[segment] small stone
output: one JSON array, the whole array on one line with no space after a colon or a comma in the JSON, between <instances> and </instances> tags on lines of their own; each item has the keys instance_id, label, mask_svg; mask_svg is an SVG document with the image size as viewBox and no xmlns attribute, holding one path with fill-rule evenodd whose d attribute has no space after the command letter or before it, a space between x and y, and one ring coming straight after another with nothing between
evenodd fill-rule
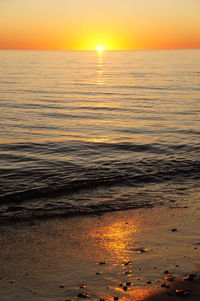
<instances>
[{"instance_id":1,"label":"small stone","mask_svg":"<svg viewBox=\"0 0 200 301\"><path fill-rule=\"evenodd\" d=\"M184 282L185 281L193 281L195 276L192 274L189 275L183 277Z\"/></svg>"},{"instance_id":2,"label":"small stone","mask_svg":"<svg viewBox=\"0 0 200 301\"><path fill-rule=\"evenodd\" d=\"M152 282L150 281L146 281L146 284L152 284Z\"/></svg>"},{"instance_id":3,"label":"small stone","mask_svg":"<svg viewBox=\"0 0 200 301\"><path fill-rule=\"evenodd\" d=\"M107 263L105 261L101 261L97 264L101 265L105 265Z\"/></svg>"},{"instance_id":4,"label":"small stone","mask_svg":"<svg viewBox=\"0 0 200 301\"><path fill-rule=\"evenodd\" d=\"M137 254L139 254L147 252L147 249L143 248L144 247L141 247L137 248L133 248L130 250Z\"/></svg>"},{"instance_id":5,"label":"small stone","mask_svg":"<svg viewBox=\"0 0 200 301\"><path fill-rule=\"evenodd\" d=\"M186 296L191 294L193 292L190 290L177 289L176 291L176 295L179 296Z\"/></svg>"},{"instance_id":6,"label":"small stone","mask_svg":"<svg viewBox=\"0 0 200 301\"><path fill-rule=\"evenodd\" d=\"M12 284L16 281L13 280L10 280L9 283Z\"/></svg>"},{"instance_id":7,"label":"small stone","mask_svg":"<svg viewBox=\"0 0 200 301\"><path fill-rule=\"evenodd\" d=\"M171 274L167 274L164 278L164 280L169 281L173 281L174 279L174 278Z\"/></svg>"},{"instance_id":8,"label":"small stone","mask_svg":"<svg viewBox=\"0 0 200 301\"><path fill-rule=\"evenodd\" d=\"M195 274L190 274L189 276L194 278L198 276Z\"/></svg>"},{"instance_id":9,"label":"small stone","mask_svg":"<svg viewBox=\"0 0 200 301\"><path fill-rule=\"evenodd\" d=\"M80 294L79 292L77 296L80 298L90 298L89 294L86 292L81 292Z\"/></svg>"}]
</instances>

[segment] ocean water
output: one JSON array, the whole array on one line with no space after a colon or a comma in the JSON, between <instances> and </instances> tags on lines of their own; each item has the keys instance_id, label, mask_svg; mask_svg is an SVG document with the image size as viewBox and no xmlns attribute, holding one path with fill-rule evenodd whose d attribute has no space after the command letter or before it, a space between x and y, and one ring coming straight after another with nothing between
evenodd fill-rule
<instances>
[{"instance_id":1,"label":"ocean water","mask_svg":"<svg viewBox=\"0 0 200 301\"><path fill-rule=\"evenodd\" d=\"M175 51L111 51L100 53L92 51L0 51L0 223L60 216L70 216L78 214L98 214L106 211L155 206L189 206L200 201L200 50L177 50Z\"/></svg>"}]
</instances>

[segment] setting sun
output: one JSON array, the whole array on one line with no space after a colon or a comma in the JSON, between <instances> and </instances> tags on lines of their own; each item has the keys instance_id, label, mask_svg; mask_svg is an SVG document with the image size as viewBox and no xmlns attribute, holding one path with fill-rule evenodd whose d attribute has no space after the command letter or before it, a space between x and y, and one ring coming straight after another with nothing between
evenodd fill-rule
<instances>
[{"instance_id":1,"label":"setting sun","mask_svg":"<svg viewBox=\"0 0 200 301\"><path fill-rule=\"evenodd\" d=\"M99 51L104 51L105 50L104 46L100 45L98 46L97 46L96 50Z\"/></svg>"}]
</instances>

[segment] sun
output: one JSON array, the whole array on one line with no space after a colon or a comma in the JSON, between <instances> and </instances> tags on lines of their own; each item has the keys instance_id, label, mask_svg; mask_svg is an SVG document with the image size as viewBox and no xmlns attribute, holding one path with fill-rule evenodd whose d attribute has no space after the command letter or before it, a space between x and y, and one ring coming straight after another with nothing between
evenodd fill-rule
<instances>
[{"instance_id":1,"label":"sun","mask_svg":"<svg viewBox=\"0 0 200 301\"><path fill-rule=\"evenodd\" d=\"M96 48L97 51L101 52L105 50L104 46L102 45L98 45Z\"/></svg>"}]
</instances>

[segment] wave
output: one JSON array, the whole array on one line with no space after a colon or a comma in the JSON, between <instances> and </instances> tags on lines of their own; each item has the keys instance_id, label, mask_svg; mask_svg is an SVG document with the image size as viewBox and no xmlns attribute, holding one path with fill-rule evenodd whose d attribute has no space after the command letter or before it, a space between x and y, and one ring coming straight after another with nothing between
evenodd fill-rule
<instances>
[{"instance_id":1,"label":"wave","mask_svg":"<svg viewBox=\"0 0 200 301\"><path fill-rule=\"evenodd\" d=\"M129 161L116 161L99 163L93 166L77 169L75 164L68 165L71 169L71 174L61 169L61 165L57 170L49 172L49 170L33 168L29 171L23 171L18 174L17 171L10 174L2 173L4 183L21 180L25 185L26 180L32 178L33 182L28 183L26 189L21 189L6 193L6 189L2 190L0 197L0 203L18 203L35 199L46 198L54 198L60 196L65 196L85 190L93 190L100 187L109 187L118 185L131 186L143 186L147 184L163 183L166 182L181 183L188 180L195 180L200 179L200 161L177 159L171 158L171 160L159 159L148 158ZM134 150L145 150L147 149L143 147L134 148ZM118 145L118 149L123 149L123 145Z\"/></svg>"}]
</instances>

